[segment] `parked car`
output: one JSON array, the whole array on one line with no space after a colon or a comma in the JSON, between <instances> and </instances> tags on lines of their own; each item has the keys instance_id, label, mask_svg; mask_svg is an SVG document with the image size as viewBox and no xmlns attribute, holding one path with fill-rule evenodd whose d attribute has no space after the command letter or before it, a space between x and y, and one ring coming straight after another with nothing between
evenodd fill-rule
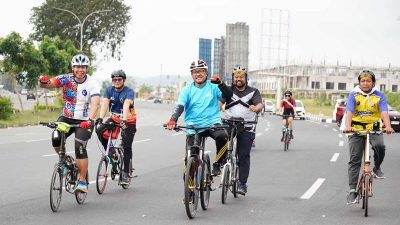
<instances>
[{"instance_id":1,"label":"parked car","mask_svg":"<svg viewBox=\"0 0 400 225\"><path fill-rule=\"evenodd\" d=\"M22 95L27 95L28 94L28 90L26 89L22 89L20 93Z\"/></svg>"},{"instance_id":2,"label":"parked car","mask_svg":"<svg viewBox=\"0 0 400 225\"><path fill-rule=\"evenodd\" d=\"M335 117L337 125L340 127L341 126L341 122L346 109L346 100L344 99L337 99L334 112Z\"/></svg>"},{"instance_id":3,"label":"parked car","mask_svg":"<svg viewBox=\"0 0 400 225\"><path fill-rule=\"evenodd\" d=\"M305 108L303 103L301 103L303 102L299 100L295 100L296 104L296 105L295 109L296 107L297 118L302 119L300 120L305 120Z\"/></svg>"},{"instance_id":4,"label":"parked car","mask_svg":"<svg viewBox=\"0 0 400 225\"><path fill-rule=\"evenodd\" d=\"M153 102L156 103L162 103L162 99L159 97L155 97Z\"/></svg>"},{"instance_id":5,"label":"parked car","mask_svg":"<svg viewBox=\"0 0 400 225\"><path fill-rule=\"evenodd\" d=\"M390 120L391 125L395 132L400 132L400 112L395 110L389 104L388 107L388 112Z\"/></svg>"},{"instance_id":6,"label":"parked car","mask_svg":"<svg viewBox=\"0 0 400 225\"><path fill-rule=\"evenodd\" d=\"M275 114L275 106L271 100L264 100L264 112L271 113L271 114Z\"/></svg>"},{"instance_id":7,"label":"parked car","mask_svg":"<svg viewBox=\"0 0 400 225\"><path fill-rule=\"evenodd\" d=\"M36 96L32 93L31 92L26 95L27 97L26 96L27 100L32 99L32 100L36 100Z\"/></svg>"}]
</instances>

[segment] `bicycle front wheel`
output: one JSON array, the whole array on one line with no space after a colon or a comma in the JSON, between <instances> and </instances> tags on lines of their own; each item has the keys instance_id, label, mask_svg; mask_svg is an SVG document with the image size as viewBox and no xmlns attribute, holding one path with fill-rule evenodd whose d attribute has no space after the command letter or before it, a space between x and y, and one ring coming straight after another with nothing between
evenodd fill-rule
<instances>
[{"instance_id":1,"label":"bicycle front wheel","mask_svg":"<svg viewBox=\"0 0 400 225\"><path fill-rule=\"evenodd\" d=\"M366 174L363 185L365 187L364 189L363 202L365 213L365 217L368 217L368 199L372 191L371 189L372 183L371 176L367 175Z\"/></svg>"},{"instance_id":2,"label":"bicycle front wheel","mask_svg":"<svg viewBox=\"0 0 400 225\"><path fill-rule=\"evenodd\" d=\"M290 138L289 133L290 132L285 132L284 137L284 151L287 151L289 147Z\"/></svg>"},{"instance_id":3,"label":"bicycle front wheel","mask_svg":"<svg viewBox=\"0 0 400 225\"><path fill-rule=\"evenodd\" d=\"M225 204L227 198L227 194L229 187L229 176L230 170L229 166L225 166L223 170L222 179L222 189L221 198L222 204Z\"/></svg>"},{"instance_id":4,"label":"bicycle front wheel","mask_svg":"<svg viewBox=\"0 0 400 225\"><path fill-rule=\"evenodd\" d=\"M86 198L87 194L88 193L84 192L75 191L75 197L78 204L83 204ZM80 176L79 169L77 172L77 177L76 175L77 181L76 179L76 184L77 186L78 182ZM87 171L86 178L86 182L88 186L89 184L89 176Z\"/></svg>"},{"instance_id":5,"label":"bicycle front wheel","mask_svg":"<svg viewBox=\"0 0 400 225\"><path fill-rule=\"evenodd\" d=\"M201 181L200 194L201 205L203 210L207 210L209 203L210 194L211 188L211 183L212 183L211 179L210 164L210 160L209 156L205 154L204 157L204 161L202 171Z\"/></svg>"},{"instance_id":6,"label":"bicycle front wheel","mask_svg":"<svg viewBox=\"0 0 400 225\"><path fill-rule=\"evenodd\" d=\"M237 194L238 189L239 173L239 166L236 166L235 171L234 178L235 176L235 178L232 185L232 191L234 198L237 198L238 195Z\"/></svg>"},{"instance_id":7,"label":"bicycle front wheel","mask_svg":"<svg viewBox=\"0 0 400 225\"><path fill-rule=\"evenodd\" d=\"M53 173L50 186L50 206L52 211L55 212L57 211L61 202L62 194L62 183L63 185L62 178L63 180L62 176L63 166L56 166L53 172Z\"/></svg>"},{"instance_id":8,"label":"bicycle front wheel","mask_svg":"<svg viewBox=\"0 0 400 225\"><path fill-rule=\"evenodd\" d=\"M197 212L199 192L198 189L200 183L198 173L199 162L194 157L190 157L187 162L186 172L185 173L184 194L184 201L187 215L190 219L194 218Z\"/></svg>"},{"instance_id":9,"label":"bicycle front wheel","mask_svg":"<svg viewBox=\"0 0 400 225\"><path fill-rule=\"evenodd\" d=\"M98 194L102 194L104 191L107 183L108 173L108 168L109 160L107 156L102 156L102 157L98 165L96 180L96 187Z\"/></svg>"}]
</instances>

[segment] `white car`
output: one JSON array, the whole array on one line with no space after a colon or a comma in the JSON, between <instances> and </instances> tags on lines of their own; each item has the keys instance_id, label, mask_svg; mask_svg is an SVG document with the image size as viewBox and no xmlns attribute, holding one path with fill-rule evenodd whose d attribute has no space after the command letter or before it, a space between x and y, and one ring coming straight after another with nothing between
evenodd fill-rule
<instances>
[{"instance_id":1,"label":"white car","mask_svg":"<svg viewBox=\"0 0 400 225\"><path fill-rule=\"evenodd\" d=\"M295 100L296 104L296 105L295 109L296 107L297 118L302 119L300 120L305 120L305 108L303 103L299 100Z\"/></svg>"},{"instance_id":2,"label":"white car","mask_svg":"<svg viewBox=\"0 0 400 225\"><path fill-rule=\"evenodd\" d=\"M264 112L271 113L271 114L275 114L275 106L271 100L264 100Z\"/></svg>"}]
</instances>

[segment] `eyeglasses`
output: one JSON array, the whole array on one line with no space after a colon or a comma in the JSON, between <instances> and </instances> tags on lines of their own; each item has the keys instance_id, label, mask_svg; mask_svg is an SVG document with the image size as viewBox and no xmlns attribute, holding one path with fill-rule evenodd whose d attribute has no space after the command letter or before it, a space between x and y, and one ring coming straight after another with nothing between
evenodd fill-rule
<instances>
[{"instance_id":1,"label":"eyeglasses","mask_svg":"<svg viewBox=\"0 0 400 225\"><path fill-rule=\"evenodd\" d=\"M285 95L285 97L291 97L291 95Z\"/></svg>"},{"instance_id":2,"label":"eyeglasses","mask_svg":"<svg viewBox=\"0 0 400 225\"><path fill-rule=\"evenodd\" d=\"M207 71L203 69L194 69L196 70L192 70L191 73L192 74L199 74L204 73Z\"/></svg>"},{"instance_id":3,"label":"eyeglasses","mask_svg":"<svg viewBox=\"0 0 400 225\"><path fill-rule=\"evenodd\" d=\"M116 78L112 79L112 82L121 82L124 80L121 78Z\"/></svg>"}]
</instances>

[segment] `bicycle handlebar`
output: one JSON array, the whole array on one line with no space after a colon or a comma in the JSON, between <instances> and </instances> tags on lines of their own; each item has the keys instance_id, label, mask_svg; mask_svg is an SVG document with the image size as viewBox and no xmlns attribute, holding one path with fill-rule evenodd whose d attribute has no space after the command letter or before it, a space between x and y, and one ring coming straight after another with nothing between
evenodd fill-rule
<instances>
[{"instance_id":1,"label":"bicycle handlebar","mask_svg":"<svg viewBox=\"0 0 400 225\"><path fill-rule=\"evenodd\" d=\"M57 121L53 122L43 122L39 121L39 124L45 126L46 126L53 129L57 128L58 124L63 123L64 123L66 122L61 122ZM70 124L66 123L67 124L72 127L77 128L81 127L80 126L79 124Z\"/></svg>"},{"instance_id":2,"label":"bicycle handlebar","mask_svg":"<svg viewBox=\"0 0 400 225\"><path fill-rule=\"evenodd\" d=\"M379 134L386 133L386 131L384 130L376 130L378 131L370 130L372 131L366 130L362 130L358 131L348 131L350 132L343 131L343 133L348 134L350 136L366 136L368 134Z\"/></svg>"},{"instance_id":3,"label":"bicycle handlebar","mask_svg":"<svg viewBox=\"0 0 400 225\"><path fill-rule=\"evenodd\" d=\"M191 125L187 126L176 125L174 128L174 130L187 129L185 130L191 129L196 131L197 133L199 130L206 129L222 129L229 128L229 126L222 124L216 124L218 125L206 126L195 126ZM167 124L163 124L163 127L166 128L167 128Z\"/></svg>"},{"instance_id":4,"label":"bicycle handlebar","mask_svg":"<svg viewBox=\"0 0 400 225\"><path fill-rule=\"evenodd\" d=\"M222 119L222 122L230 124L239 124L237 123L246 124L256 124L259 122L257 121L246 121L242 118L231 118L227 119Z\"/></svg>"}]
</instances>

